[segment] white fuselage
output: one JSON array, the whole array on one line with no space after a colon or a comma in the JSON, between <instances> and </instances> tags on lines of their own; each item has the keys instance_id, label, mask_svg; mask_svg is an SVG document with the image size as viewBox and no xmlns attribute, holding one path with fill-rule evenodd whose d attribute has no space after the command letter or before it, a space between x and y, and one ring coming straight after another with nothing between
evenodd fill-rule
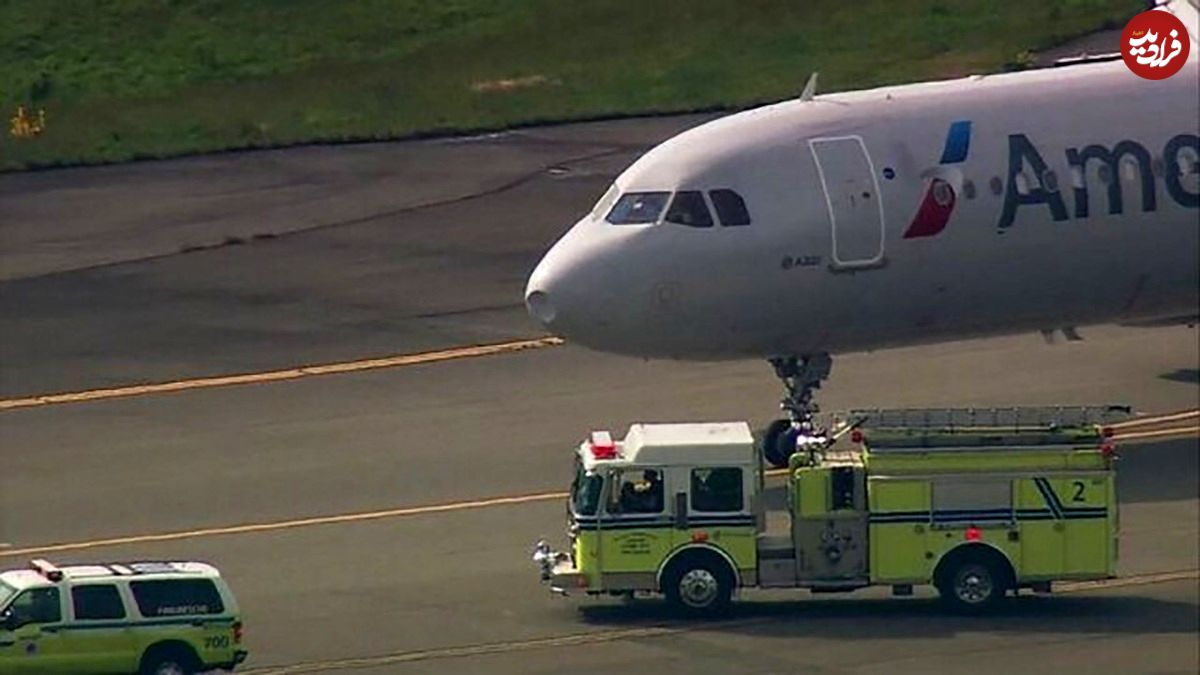
<instances>
[{"instance_id":1,"label":"white fuselage","mask_svg":"<svg viewBox=\"0 0 1200 675\"><path fill-rule=\"evenodd\" d=\"M599 350L649 357L715 359L832 353L1107 322L1149 321L1200 315L1200 76L1194 51L1181 73L1162 81L1142 80L1117 61L829 95L737 113L685 132L648 152L617 178L613 190L551 249L530 278L526 296L532 314L553 332ZM713 189L729 189L743 197L750 225L693 227L667 221L665 208L652 223L613 224L605 220L617 196L627 193L701 191L711 212Z\"/></svg>"}]
</instances>

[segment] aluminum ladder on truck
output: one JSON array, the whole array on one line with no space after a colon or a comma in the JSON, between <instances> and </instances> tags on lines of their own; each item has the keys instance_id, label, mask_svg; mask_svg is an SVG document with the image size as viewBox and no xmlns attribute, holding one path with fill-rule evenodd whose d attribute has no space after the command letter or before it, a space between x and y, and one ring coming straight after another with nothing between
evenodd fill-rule
<instances>
[{"instance_id":1,"label":"aluminum ladder on truck","mask_svg":"<svg viewBox=\"0 0 1200 675\"><path fill-rule=\"evenodd\" d=\"M941 448L1006 448L1055 445L1076 445L1097 440L1103 426L1127 419L1132 415L1131 407L1123 405L1063 406L964 408L872 409L853 409L841 423L841 428L852 427L867 429L872 452Z\"/></svg>"}]
</instances>

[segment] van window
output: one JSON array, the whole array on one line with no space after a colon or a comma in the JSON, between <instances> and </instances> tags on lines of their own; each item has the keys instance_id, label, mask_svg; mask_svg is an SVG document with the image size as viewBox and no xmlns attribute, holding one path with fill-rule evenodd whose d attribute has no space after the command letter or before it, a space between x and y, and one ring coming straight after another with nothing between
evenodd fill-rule
<instances>
[{"instance_id":1,"label":"van window","mask_svg":"<svg viewBox=\"0 0 1200 675\"><path fill-rule=\"evenodd\" d=\"M197 614L221 614L224 610L223 604L214 583L209 579L179 579L177 580L151 580L131 581L130 586L141 614L147 617L188 615Z\"/></svg>"},{"instance_id":2,"label":"van window","mask_svg":"<svg viewBox=\"0 0 1200 675\"><path fill-rule=\"evenodd\" d=\"M627 224L656 224L666 205L671 193L664 192L635 192L627 193L621 196L606 217L607 222L618 225Z\"/></svg>"},{"instance_id":3,"label":"van window","mask_svg":"<svg viewBox=\"0 0 1200 675\"><path fill-rule=\"evenodd\" d=\"M713 226L713 219L701 192L697 191L680 191L675 196L665 218L667 222L693 227L701 227L705 228Z\"/></svg>"},{"instance_id":4,"label":"van window","mask_svg":"<svg viewBox=\"0 0 1200 675\"><path fill-rule=\"evenodd\" d=\"M59 590L54 587L29 589L19 594L10 605L8 611L9 615L15 618L17 627L31 624L53 624L61 621L61 610Z\"/></svg>"},{"instance_id":5,"label":"van window","mask_svg":"<svg viewBox=\"0 0 1200 675\"><path fill-rule=\"evenodd\" d=\"M729 189L717 189L709 192L709 196L712 201L723 226L742 226L751 224L751 220L744 201L739 194Z\"/></svg>"},{"instance_id":6,"label":"van window","mask_svg":"<svg viewBox=\"0 0 1200 675\"><path fill-rule=\"evenodd\" d=\"M0 608L5 607L11 598L16 595L16 589L6 584L2 581L0 581Z\"/></svg>"},{"instance_id":7,"label":"van window","mask_svg":"<svg viewBox=\"0 0 1200 675\"><path fill-rule=\"evenodd\" d=\"M81 620L121 619L127 616L117 588L113 584L80 585L71 589L75 620Z\"/></svg>"},{"instance_id":8,"label":"van window","mask_svg":"<svg viewBox=\"0 0 1200 675\"><path fill-rule=\"evenodd\" d=\"M691 509L700 512L738 512L743 510L742 470L738 468L727 468L694 468L691 473Z\"/></svg>"}]
</instances>

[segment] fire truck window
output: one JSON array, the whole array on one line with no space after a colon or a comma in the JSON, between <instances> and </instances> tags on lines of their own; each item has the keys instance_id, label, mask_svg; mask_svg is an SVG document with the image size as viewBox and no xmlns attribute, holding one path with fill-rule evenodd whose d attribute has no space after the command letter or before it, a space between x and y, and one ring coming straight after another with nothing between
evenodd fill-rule
<instances>
[{"instance_id":1,"label":"fire truck window","mask_svg":"<svg viewBox=\"0 0 1200 675\"><path fill-rule=\"evenodd\" d=\"M713 226L713 219L701 192L697 191L681 191L676 194L666 215L665 220L672 223L693 227L706 228Z\"/></svg>"},{"instance_id":2,"label":"fire truck window","mask_svg":"<svg viewBox=\"0 0 1200 675\"><path fill-rule=\"evenodd\" d=\"M855 505L854 495L855 487L855 480L854 469L849 467L833 468L831 479L832 510L854 509Z\"/></svg>"},{"instance_id":3,"label":"fire truck window","mask_svg":"<svg viewBox=\"0 0 1200 675\"><path fill-rule=\"evenodd\" d=\"M728 189L718 189L708 192L723 226L740 226L749 225L751 220L743 198L735 191Z\"/></svg>"},{"instance_id":4,"label":"fire truck window","mask_svg":"<svg viewBox=\"0 0 1200 675\"><path fill-rule=\"evenodd\" d=\"M13 617L17 627L32 624L53 624L61 621L61 611L59 590L55 588L37 588L24 591L14 599L7 611L9 615Z\"/></svg>"},{"instance_id":5,"label":"fire truck window","mask_svg":"<svg viewBox=\"0 0 1200 675\"><path fill-rule=\"evenodd\" d=\"M650 469L645 470L629 470L620 472L614 476L608 511L614 514L655 514L663 512L664 500L664 491L661 471Z\"/></svg>"},{"instance_id":6,"label":"fire truck window","mask_svg":"<svg viewBox=\"0 0 1200 675\"><path fill-rule=\"evenodd\" d=\"M109 584L97 584L73 587L71 591L75 620L84 620L120 619L125 617L125 610L116 586Z\"/></svg>"},{"instance_id":7,"label":"fire truck window","mask_svg":"<svg viewBox=\"0 0 1200 675\"><path fill-rule=\"evenodd\" d=\"M738 468L698 468L691 471L691 509L700 512L738 512L743 510L742 470Z\"/></svg>"}]
</instances>

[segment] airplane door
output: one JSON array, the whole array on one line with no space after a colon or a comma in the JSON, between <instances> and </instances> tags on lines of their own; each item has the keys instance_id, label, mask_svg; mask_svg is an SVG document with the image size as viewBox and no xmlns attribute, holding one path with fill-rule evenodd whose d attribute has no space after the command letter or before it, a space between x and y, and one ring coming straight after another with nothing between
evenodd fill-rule
<instances>
[{"instance_id":1,"label":"airplane door","mask_svg":"<svg viewBox=\"0 0 1200 675\"><path fill-rule=\"evenodd\" d=\"M817 167L830 218L832 231L832 248L831 257L834 269L859 269L879 266L883 261L884 229L883 209L874 167L860 136L813 139L809 143Z\"/></svg>"}]
</instances>

